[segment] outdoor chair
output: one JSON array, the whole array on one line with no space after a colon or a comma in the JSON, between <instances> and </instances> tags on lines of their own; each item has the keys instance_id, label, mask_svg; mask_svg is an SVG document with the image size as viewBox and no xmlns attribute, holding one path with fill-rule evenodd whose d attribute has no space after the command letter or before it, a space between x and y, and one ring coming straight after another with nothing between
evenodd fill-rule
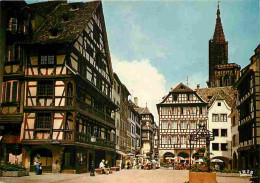
<instances>
[{"instance_id":1,"label":"outdoor chair","mask_svg":"<svg viewBox=\"0 0 260 183\"><path fill-rule=\"evenodd\" d=\"M247 176L252 177L253 175L253 171L251 170L252 171L248 170L247 171Z\"/></svg>"},{"instance_id":2,"label":"outdoor chair","mask_svg":"<svg viewBox=\"0 0 260 183\"><path fill-rule=\"evenodd\" d=\"M243 170L241 171L243 172L239 171L240 177L246 177L247 175L245 170Z\"/></svg>"}]
</instances>

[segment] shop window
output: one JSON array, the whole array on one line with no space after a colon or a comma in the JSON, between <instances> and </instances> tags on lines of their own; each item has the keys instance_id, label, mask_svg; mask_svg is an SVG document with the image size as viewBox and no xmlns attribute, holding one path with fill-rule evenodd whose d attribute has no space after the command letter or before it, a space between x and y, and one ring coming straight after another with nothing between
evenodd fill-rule
<instances>
[{"instance_id":1,"label":"shop window","mask_svg":"<svg viewBox=\"0 0 260 183\"><path fill-rule=\"evenodd\" d=\"M212 143L212 150L217 151L219 150L219 144L217 143Z\"/></svg>"},{"instance_id":2,"label":"shop window","mask_svg":"<svg viewBox=\"0 0 260 183\"><path fill-rule=\"evenodd\" d=\"M78 153L77 152L76 158L78 167L79 166L86 166L87 161L87 157L86 153L80 153L82 152Z\"/></svg>"}]
</instances>

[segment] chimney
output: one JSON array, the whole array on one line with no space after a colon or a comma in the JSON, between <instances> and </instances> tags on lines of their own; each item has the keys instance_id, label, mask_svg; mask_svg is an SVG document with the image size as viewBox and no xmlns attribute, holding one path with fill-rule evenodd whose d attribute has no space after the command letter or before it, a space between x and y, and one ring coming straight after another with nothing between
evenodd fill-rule
<instances>
[{"instance_id":1,"label":"chimney","mask_svg":"<svg viewBox=\"0 0 260 183\"><path fill-rule=\"evenodd\" d=\"M197 90L199 90L200 86L200 84L197 84Z\"/></svg>"},{"instance_id":2,"label":"chimney","mask_svg":"<svg viewBox=\"0 0 260 183\"><path fill-rule=\"evenodd\" d=\"M137 108L138 106L138 98L136 97L134 97L134 103L136 106Z\"/></svg>"}]
</instances>

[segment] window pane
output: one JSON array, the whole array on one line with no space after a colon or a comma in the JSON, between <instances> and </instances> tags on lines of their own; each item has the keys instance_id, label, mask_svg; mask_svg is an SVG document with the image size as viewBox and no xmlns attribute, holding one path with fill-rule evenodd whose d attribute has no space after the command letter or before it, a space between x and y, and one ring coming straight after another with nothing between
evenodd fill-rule
<instances>
[{"instance_id":1,"label":"window pane","mask_svg":"<svg viewBox=\"0 0 260 183\"><path fill-rule=\"evenodd\" d=\"M227 151L227 143L221 143L221 151Z\"/></svg>"},{"instance_id":2,"label":"window pane","mask_svg":"<svg viewBox=\"0 0 260 183\"><path fill-rule=\"evenodd\" d=\"M12 95L12 102L16 102L17 90L17 82L13 82Z\"/></svg>"},{"instance_id":3,"label":"window pane","mask_svg":"<svg viewBox=\"0 0 260 183\"><path fill-rule=\"evenodd\" d=\"M219 136L219 129L213 129L213 135L215 136Z\"/></svg>"},{"instance_id":4,"label":"window pane","mask_svg":"<svg viewBox=\"0 0 260 183\"><path fill-rule=\"evenodd\" d=\"M11 88L11 82L7 82L6 91L6 102L10 102L10 98L11 90L10 92Z\"/></svg>"},{"instance_id":5,"label":"window pane","mask_svg":"<svg viewBox=\"0 0 260 183\"><path fill-rule=\"evenodd\" d=\"M227 129L221 129L221 135L222 137L226 137L227 135Z\"/></svg>"},{"instance_id":6,"label":"window pane","mask_svg":"<svg viewBox=\"0 0 260 183\"><path fill-rule=\"evenodd\" d=\"M217 143L212 143L212 149L218 151L219 149L219 144Z\"/></svg>"},{"instance_id":7,"label":"window pane","mask_svg":"<svg viewBox=\"0 0 260 183\"><path fill-rule=\"evenodd\" d=\"M37 115L36 124L35 128L50 128L51 118L51 114L49 113L38 113Z\"/></svg>"}]
</instances>

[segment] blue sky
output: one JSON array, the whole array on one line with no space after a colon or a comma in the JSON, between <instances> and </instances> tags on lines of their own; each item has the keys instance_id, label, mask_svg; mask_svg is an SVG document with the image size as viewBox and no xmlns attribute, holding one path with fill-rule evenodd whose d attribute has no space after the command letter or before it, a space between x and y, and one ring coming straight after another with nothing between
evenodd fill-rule
<instances>
[{"instance_id":1,"label":"blue sky","mask_svg":"<svg viewBox=\"0 0 260 183\"><path fill-rule=\"evenodd\" d=\"M167 88L171 87L182 81L186 83L186 76L190 77L189 81L199 83L204 87L208 76L208 41L213 35L215 24L217 5L217 1L168 1L164 2L154 1L150 2L138 1L130 2L104 1L103 5L111 53L113 55L120 59L132 60L149 59L152 65L157 68L159 72L165 76ZM225 1L220 3L221 17L226 39L229 43L229 63L235 62L243 67L249 63L249 59L260 40L259 29L259 9L258 0L253 1Z\"/></svg>"},{"instance_id":2,"label":"blue sky","mask_svg":"<svg viewBox=\"0 0 260 183\"><path fill-rule=\"evenodd\" d=\"M171 87L175 87L180 82L187 83L186 78L189 77L189 86L194 89L198 83L202 87L206 87L206 82L208 79L208 42L213 36L216 20L217 0L199 1L186 1L103 1L103 7L105 18L113 67L121 79L126 84L133 96L138 96L143 107L147 102L149 107L157 118L155 104L159 102L163 96L167 94ZM257 0L243 1L220 1L220 7L222 23L226 39L229 43L229 63L237 63L243 68L249 63L249 59L253 54L256 47L259 43L260 38L259 25L259 5ZM146 82L136 80L142 80L147 77L150 80ZM144 68L137 68L137 63L141 66ZM157 72L151 71L153 67ZM146 64L140 64L145 60ZM144 72L143 75L137 72Z\"/></svg>"},{"instance_id":3,"label":"blue sky","mask_svg":"<svg viewBox=\"0 0 260 183\"><path fill-rule=\"evenodd\" d=\"M217 0L195 0L177 1L173 0L163 1L118 1L104 0L102 1L112 62L113 70L118 73L121 80L128 88L131 93L130 99L136 96L139 98L140 106L148 106L154 114L157 120L158 118L155 104L160 102L163 96L167 94L171 87L175 87L180 82L187 84L186 78L189 77L189 87L194 89L198 83L202 87L206 87L206 82L208 79L208 42L213 36L216 20ZM243 69L249 62L249 58L253 55L255 47L259 44L260 36L259 27L260 25L259 0L222 0L220 3L221 19L226 39L229 43L229 63L238 63Z\"/></svg>"}]
</instances>

